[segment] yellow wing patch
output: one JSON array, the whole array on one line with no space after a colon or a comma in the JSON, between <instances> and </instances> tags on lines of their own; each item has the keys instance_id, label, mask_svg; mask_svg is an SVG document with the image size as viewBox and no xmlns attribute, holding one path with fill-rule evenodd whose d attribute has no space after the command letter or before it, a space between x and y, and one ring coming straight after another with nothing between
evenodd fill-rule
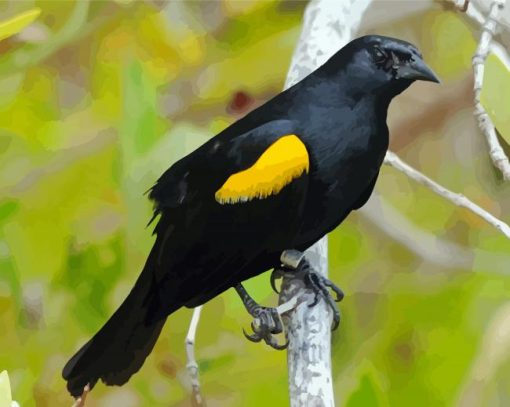
<instances>
[{"instance_id":1,"label":"yellow wing patch","mask_svg":"<svg viewBox=\"0 0 510 407\"><path fill-rule=\"evenodd\" d=\"M282 137L272 144L259 158L250 168L231 175L219 190L215 191L215 200L222 204L231 204L248 201L256 198L262 199L279 192L294 179L309 171L309 157L305 146L301 140L295 135L291 134Z\"/></svg>"}]
</instances>

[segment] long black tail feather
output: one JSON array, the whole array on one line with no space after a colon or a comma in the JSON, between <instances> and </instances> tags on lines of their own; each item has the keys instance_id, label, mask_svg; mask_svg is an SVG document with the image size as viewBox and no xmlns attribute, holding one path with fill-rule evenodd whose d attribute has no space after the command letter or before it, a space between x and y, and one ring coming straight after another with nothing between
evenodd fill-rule
<instances>
[{"instance_id":1,"label":"long black tail feather","mask_svg":"<svg viewBox=\"0 0 510 407\"><path fill-rule=\"evenodd\" d=\"M82 394L84 388L88 383L91 389L100 378L106 385L121 385L127 382L131 376L139 370L152 350L162 329L167 317L154 318L152 314L158 307L158 298L152 276L151 264L153 260L153 253L151 253L144 269L133 288L125 300L113 315L99 331L68 361L63 370L62 374L67 383L67 387L72 396L77 397ZM168 313L160 313L160 315L168 315Z\"/></svg>"}]
</instances>

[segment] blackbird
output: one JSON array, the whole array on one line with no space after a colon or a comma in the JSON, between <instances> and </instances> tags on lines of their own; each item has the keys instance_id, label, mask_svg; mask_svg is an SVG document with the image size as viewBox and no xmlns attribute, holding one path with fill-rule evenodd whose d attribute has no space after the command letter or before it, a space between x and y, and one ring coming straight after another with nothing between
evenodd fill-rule
<instances>
[{"instance_id":1,"label":"blackbird","mask_svg":"<svg viewBox=\"0 0 510 407\"><path fill-rule=\"evenodd\" d=\"M108 385L123 385L140 368L151 351L168 316L182 307L197 307L232 287L237 290L250 313L261 322L251 340L262 341L279 348L272 335L281 332L282 328L274 309L258 306L243 288L241 282L278 266L282 252L291 249L302 252L341 223L350 212L363 206L371 195L388 146L387 110L391 100L417 80L440 82L424 61L418 49L407 41L373 35L355 39L336 53L323 65L295 85L279 94L225 129L200 147L171 166L156 182L149 194L155 205L156 240L143 269L131 292L109 320L67 363L62 372L69 391L75 397L81 395L86 384L92 388L99 379ZM296 266L310 288L334 307L329 288L333 288L340 300L343 294L336 286L314 271L304 259Z\"/></svg>"}]
</instances>

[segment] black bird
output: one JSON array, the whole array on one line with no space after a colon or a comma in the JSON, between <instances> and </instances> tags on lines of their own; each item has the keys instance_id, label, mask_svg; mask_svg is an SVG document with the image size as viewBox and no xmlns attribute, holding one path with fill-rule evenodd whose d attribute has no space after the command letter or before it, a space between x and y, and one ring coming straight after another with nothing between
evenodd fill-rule
<instances>
[{"instance_id":1,"label":"black bird","mask_svg":"<svg viewBox=\"0 0 510 407\"><path fill-rule=\"evenodd\" d=\"M439 82L414 45L400 40L376 35L358 38L344 47L313 73L230 126L193 152L170 167L159 179L150 191L150 198L155 202L155 217L160 216L154 231L157 237L143 270L127 298L100 331L70 359L62 372L72 396L80 396L88 383L92 387L100 379L108 385L123 385L140 368L152 349L168 316L183 306L194 307L204 303L231 287L235 287L252 315L262 316L263 325L252 338L277 347L271 335L282 331L272 309L260 307L251 300L240 283L278 265L281 253L287 249L303 251L342 222L351 211L360 208L371 195L388 146L387 109L392 99L417 80ZM322 279L303 261L299 268L311 286L331 304L331 295L323 295L327 286L342 294L329 281Z\"/></svg>"}]
</instances>

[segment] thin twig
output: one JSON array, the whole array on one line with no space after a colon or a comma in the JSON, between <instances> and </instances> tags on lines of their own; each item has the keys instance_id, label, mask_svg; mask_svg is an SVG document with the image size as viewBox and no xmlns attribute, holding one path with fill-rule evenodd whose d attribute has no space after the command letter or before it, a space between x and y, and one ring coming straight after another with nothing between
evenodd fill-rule
<instances>
[{"instance_id":1,"label":"thin twig","mask_svg":"<svg viewBox=\"0 0 510 407\"><path fill-rule=\"evenodd\" d=\"M504 252L500 253L473 247L465 247L445 238L442 238L431 232L423 229L416 225L407 217L399 211L376 191L359 212L363 219L371 223L383 233L406 248L417 256L429 263L445 269L460 269L471 270L476 262L477 264L490 265L488 272L509 275L508 266L510 260L510 256Z\"/></svg>"},{"instance_id":2,"label":"thin twig","mask_svg":"<svg viewBox=\"0 0 510 407\"><path fill-rule=\"evenodd\" d=\"M431 232L424 230L417 226L409 219L394 207L382 196L378 193L374 192L369 200L359 212L363 217L374 225L383 233L397 242L404 246L410 251L424 260L438 267L445 268L460 268L467 269L471 267L473 262L474 252L448 240L440 238Z\"/></svg>"},{"instance_id":3,"label":"thin twig","mask_svg":"<svg viewBox=\"0 0 510 407\"><path fill-rule=\"evenodd\" d=\"M510 70L510 56L507 50L502 44L494 40L491 42L490 51L491 53L499 59L508 70Z\"/></svg>"},{"instance_id":4,"label":"thin twig","mask_svg":"<svg viewBox=\"0 0 510 407\"><path fill-rule=\"evenodd\" d=\"M200 387L198 366L195 355L195 341L198 324L199 324L202 306L199 306L194 309L185 341L185 345L187 357L187 368L192 387L193 401L195 406L204 406L206 405L201 393ZM297 295L288 301L280 305L276 308L279 315L282 315L294 309L299 302ZM80 406L72 406L76 407Z\"/></svg>"},{"instance_id":5,"label":"thin twig","mask_svg":"<svg viewBox=\"0 0 510 407\"><path fill-rule=\"evenodd\" d=\"M483 25L485 21L483 14L473 3L472 1L468 0L451 0L454 4L456 8L460 11L464 13L479 25Z\"/></svg>"},{"instance_id":6,"label":"thin twig","mask_svg":"<svg viewBox=\"0 0 510 407\"><path fill-rule=\"evenodd\" d=\"M195 349L194 349L196 333L200 318L202 306L194 308L193 314L185 341L186 352L188 361L186 366L189 374L192 387L193 402L195 406L205 406L205 402L201 394L200 386L198 365L195 356Z\"/></svg>"},{"instance_id":7,"label":"thin twig","mask_svg":"<svg viewBox=\"0 0 510 407\"><path fill-rule=\"evenodd\" d=\"M463 195L458 193L453 192L442 186L428 177L404 162L396 155L392 152L388 151L385 158L384 163L393 167L402 172L410 178L419 183L425 186L440 196L458 206L466 208L480 217L497 229L507 237L510 238L510 226L497 218L471 201Z\"/></svg>"},{"instance_id":8,"label":"thin twig","mask_svg":"<svg viewBox=\"0 0 510 407\"><path fill-rule=\"evenodd\" d=\"M462 12L466 12L469 6L470 2L470 0L452 0L450 1L454 4L455 8Z\"/></svg>"},{"instance_id":9,"label":"thin twig","mask_svg":"<svg viewBox=\"0 0 510 407\"><path fill-rule=\"evenodd\" d=\"M483 25L482 32L478 46L472 61L474 76L474 99L475 109L474 114L478 121L479 128L486 137L489 148L489 154L494 164L502 173L505 180L510 180L510 163L498 140L495 127L483 106L480 99L484 77L484 72L485 62L490 50L490 46L497 27L497 20L500 13L504 6L506 0L494 0L491 5L489 15Z\"/></svg>"}]
</instances>

